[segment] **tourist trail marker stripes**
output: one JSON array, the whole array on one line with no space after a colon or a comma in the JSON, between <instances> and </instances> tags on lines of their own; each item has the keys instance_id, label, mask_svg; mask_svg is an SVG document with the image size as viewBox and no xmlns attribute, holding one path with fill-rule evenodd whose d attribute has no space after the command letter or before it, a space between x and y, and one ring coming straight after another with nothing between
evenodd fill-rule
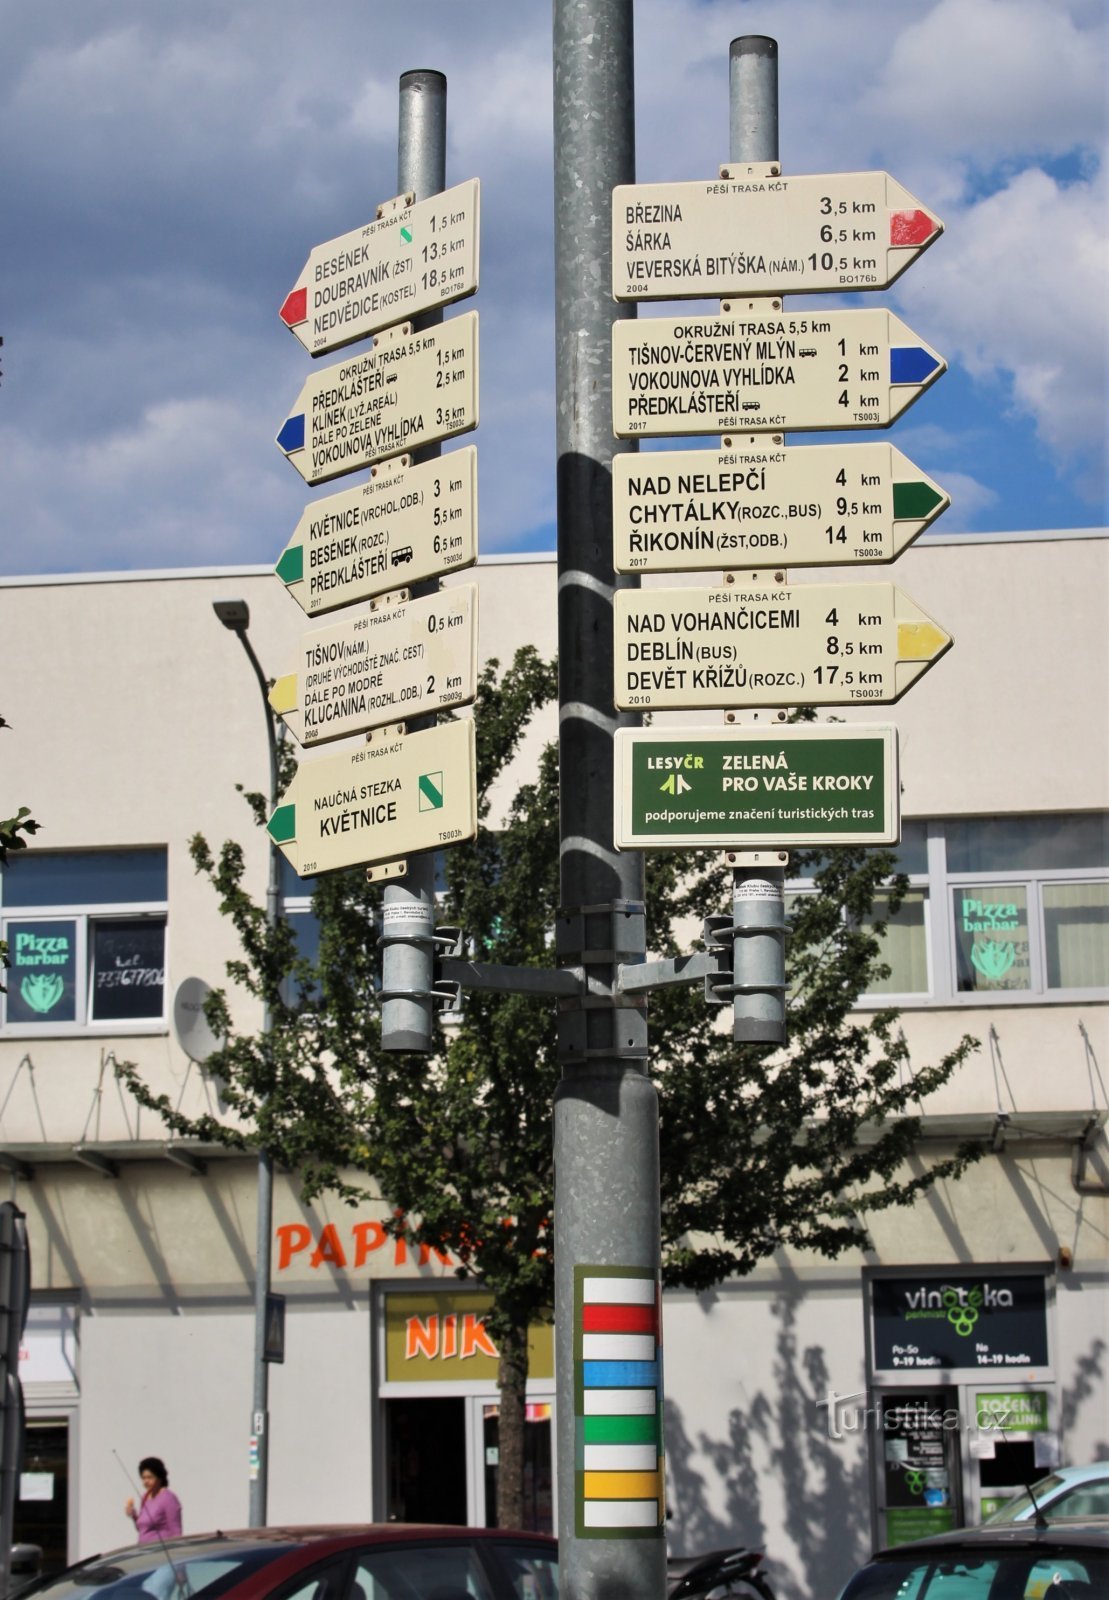
<instances>
[{"instance_id":1,"label":"tourist trail marker stripes","mask_svg":"<svg viewBox=\"0 0 1109 1600\"><path fill-rule=\"evenodd\" d=\"M660 1291L656 1273L643 1269L575 1265L574 1380L576 1452L575 1480L576 1530L579 1537L660 1537L664 1526L665 1508L662 1421L662 1345Z\"/></svg>"},{"instance_id":2,"label":"tourist trail marker stripes","mask_svg":"<svg viewBox=\"0 0 1109 1600\"><path fill-rule=\"evenodd\" d=\"M947 508L950 497L897 449L883 441L787 448L756 439L726 440L718 451L620 453L613 460L614 565L621 572L692 571L737 568L861 565L891 561Z\"/></svg>"},{"instance_id":3,"label":"tourist trail marker stripes","mask_svg":"<svg viewBox=\"0 0 1109 1600\"><path fill-rule=\"evenodd\" d=\"M778 584L757 573L736 575L736 583L715 588L625 589L615 593L614 700L619 709L679 709L892 703L900 698L951 645L951 637L903 592L890 583Z\"/></svg>"},{"instance_id":4,"label":"tourist trail marker stripes","mask_svg":"<svg viewBox=\"0 0 1109 1600\"><path fill-rule=\"evenodd\" d=\"M406 456L375 467L369 480L338 493L313 500L306 507L274 571L309 617L471 566L477 560L477 451L469 444L435 460L412 466Z\"/></svg>"},{"instance_id":5,"label":"tourist trail marker stripes","mask_svg":"<svg viewBox=\"0 0 1109 1600\"><path fill-rule=\"evenodd\" d=\"M477 313L469 312L414 334L406 324L375 335L372 350L315 373L306 381L277 437L277 443L308 484L316 484L425 445L472 430L478 424L478 366Z\"/></svg>"},{"instance_id":6,"label":"tourist trail marker stripes","mask_svg":"<svg viewBox=\"0 0 1109 1600\"><path fill-rule=\"evenodd\" d=\"M612 324L614 433L620 438L876 427L886 427L947 369L943 359L892 313L883 308L819 313L751 309L747 306L717 313L692 313L686 318L621 319Z\"/></svg>"},{"instance_id":7,"label":"tourist trail marker stripes","mask_svg":"<svg viewBox=\"0 0 1109 1600\"><path fill-rule=\"evenodd\" d=\"M341 347L391 325L474 293L478 286L479 242L479 182L475 178L416 203L404 196L380 206L378 220L315 247L281 308L280 318L313 357Z\"/></svg>"},{"instance_id":8,"label":"tourist trail marker stripes","mask_svg":"<svg viewBox=\"0 0 1109 1600\"><path fill-rule=\"evenodd\" d=\"M268 832L300 877L361 865L397 862L414 853L475 837L477 828L474 720L446 721L426 730L405 734L390 726L364 745L303 761L268 823Z\"/></svg>"},{"instance_id":9,"label":"tourist trail marker stripes","mask_svg":"<svg viewBox=\"0 0 1109 1600\"><path fill-rule=\"evenodd\" d=\"M477 677L477 584L462 584L425 597L391 603L373 603L352 609L330 625L305 632L301 637L294 671L275 680L268 701L302 745L327 742L408 718L431 714L470 702L475 697Z\"/></svg>"},{"instance_id":10,"label":"tourist trail marker stripes","mask_svg":"<svg viewBox=\"0 0 1109 1600\"><path fill-rule=\"evenodd\" d=\"M617 186L612 195L613 295L619 301L773 295L886 288L943 232L943 223L885 171L783 177L767 165L724 168L729 176L705 181Z\"/></svg>"},{"instance_id":11,"label":"tourist trail marker stripes","mask_svg":"<svg viewBox=\"0 0 1109 1600\"><path fill-rule=\"evenodd\" d=\"M894 844L901 838L897 732L887 725L807 724L777 728L711 728L687 727L621 729L616 731L614 838L618 849L685 848L761 849Z\"/></svg>"}]
</instances>

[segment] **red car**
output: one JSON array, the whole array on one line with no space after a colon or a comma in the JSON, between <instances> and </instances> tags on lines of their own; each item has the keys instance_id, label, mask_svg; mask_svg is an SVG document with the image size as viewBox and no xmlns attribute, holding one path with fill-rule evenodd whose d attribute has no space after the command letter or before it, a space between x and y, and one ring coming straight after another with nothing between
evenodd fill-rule
<instances>
[{"instance_id":1,"label":"red car","mask_svg":"<svg viewBox=\"0 0 1109 1600\"><path fill-rule=\"evenodd\" d=\"M557 1542L544 1535L442 1526L385 1524L356 1527L282 1527L200 1535L130 1547L92 1558L19 1592L22 1600L88 1600L92 1591L102 1600L266 1600L558 1600Z\"/></svg>"}]
</instances>

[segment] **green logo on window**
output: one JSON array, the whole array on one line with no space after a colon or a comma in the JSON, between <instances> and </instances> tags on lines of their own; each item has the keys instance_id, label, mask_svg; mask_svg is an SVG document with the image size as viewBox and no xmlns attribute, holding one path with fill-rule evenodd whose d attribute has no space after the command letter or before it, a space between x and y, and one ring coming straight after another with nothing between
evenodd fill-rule
<instances>
[{"instance_id":1,"label":"green logo on window","mask_svg":"<svg viewBox=\"0 0 1109 1600\"><path fill-rule=\"evenodd\" d=\"M971 958L974 965L988 981L999 981L1014 964L1016 953L1015 944L991 939L990 941L972 946Z\"/></svg>"},{"instance_id":2,"label":"green logo on window","mask_svg":"<svg viewBox=\"0 0 1109 1600\"><path fill-rule=\"evenodd\" d=\"M36 973L23 978L20 987L21 996L30 1009L41 1014L46 1014L57 1004L64 994L64 981L58 974Z\"/></svg>"},{"instance_id":3,"label":"green logo on window","mask_svg":"<svg viewBox=\"0 0 1109 1600\"><path fill-rule=\"evenodd\" d=\"M957 1289L945 1288L943 1295L943 1301L947 1311L947 1318L959 1336L968 1337L974 1329L984 1297L982 1289L976 1287L966 1294Z\"/></svg>"}]
</instances>

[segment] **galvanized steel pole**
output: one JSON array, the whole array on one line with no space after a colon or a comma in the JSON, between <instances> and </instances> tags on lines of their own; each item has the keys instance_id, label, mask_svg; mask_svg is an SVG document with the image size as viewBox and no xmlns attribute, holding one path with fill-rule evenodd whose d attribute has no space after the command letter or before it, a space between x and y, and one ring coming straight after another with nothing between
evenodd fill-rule
<instances>
[{"instance_id":1,"label":"galvanized steel pole","mask_svg":"<svg viewBox=\"0 0 1109 1600\"><path fill-rule=\"evenodd\" d=\"M566 1600L661 1600L666 1586L661 1495L652 1509L620 1507L603 1484L595 1501L579 1454L585 1435L575 1404L585 1366L579 1315L586 1283L656 1301L660 1245L657 1095L647 1073L646 1005L636 996L619 1003L613 987L617 962L644 958L642 857L613 847L613 732L639 719L617 715L613 703L613 593L622 580L613 573L611 460L616 449L611 416L611 328L615 319L636 315L611 296L611 193L614 185L634 181L633 0L554 0L556 351L560 717L561 899L557 938L561 960L584 968L586 994L561 1002L558 1045L564 1073L554 1104L558 1483L561 1591ZM650 1487L650 1474L628 1474L630 1495ZM654 1376L656 1416L661 1414L661 1371L646 1362Z\"/></svg>"},{"instance_id":2,"label":"galvanized steel pole","mask_svg":"<svg viewBox=\"0 0 1109 1600\"><path fill-rule=\"evenodd\" d=\"M435 908L435 853L423 853L411 859L403 883L387 884L383 896L381 1029L383 1049L427 1052L432 1044ZM435 70L412 70L400 78L398 141L398 192L412 192L417 201L442 191L445 186L447 79ZM441 455L437 443L413 454L413 460L428 460ZM421 328L439 323L443 314L438 310L426 314L415 322ZM413 596L433 592L439 585L435 582L412 587ZM409 731L432 724L434 718L412 719Z\"/></svg>"},{"instance_id":3,"label":"galvanized steel pole","mask_svg":"<svg viewBox=\"0 0 1109 1600\"><path fill-rule=\"evenodd\" d=\"M787 1037L785 1009L785 961L784 868L760 862L733 870L733 980L736 990L733 1009L733 1038L740 1043L785 1044ZM778 109L778 60L776 40L763 36L743 36L731 41L729 63L730 161L741 163L771 163L779 160Z\"/></svg>"}]
</instances>

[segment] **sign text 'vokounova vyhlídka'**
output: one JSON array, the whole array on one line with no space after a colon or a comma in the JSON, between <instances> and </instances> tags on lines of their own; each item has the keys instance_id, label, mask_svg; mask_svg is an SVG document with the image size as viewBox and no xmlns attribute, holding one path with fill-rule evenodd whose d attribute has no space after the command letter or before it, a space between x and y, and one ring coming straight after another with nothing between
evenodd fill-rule
<instances>
[{"instance_id":1,"label":"sign text 'vokounova vyhl\u00eddka'","mask_svg":"<svg viewBox=\"0 0 1109 1600\"><path fill-rule=\"evenodd\" d=\"M472 430L478 424L478 364L477 313L469 312L416 333L405 324L376 335L371 350L314 373L304 384L276 439L279 446L308 484L320 483L408 451Z\"/></svg>"},{"instance_id":2,"label":"sign text 'vokounova vyhl\u00eddka'","mask_svg":"<svg viewBox=\"0 0 1109 1600\"><path fill-rule=\"evenodd\" d=\"M886 427L946 370L944 360L888 309L818 312L781 312L768 305L691 316L615 321L612 328L614 433L621 438L799 430Z\"/></svg>"}]
</instances>

